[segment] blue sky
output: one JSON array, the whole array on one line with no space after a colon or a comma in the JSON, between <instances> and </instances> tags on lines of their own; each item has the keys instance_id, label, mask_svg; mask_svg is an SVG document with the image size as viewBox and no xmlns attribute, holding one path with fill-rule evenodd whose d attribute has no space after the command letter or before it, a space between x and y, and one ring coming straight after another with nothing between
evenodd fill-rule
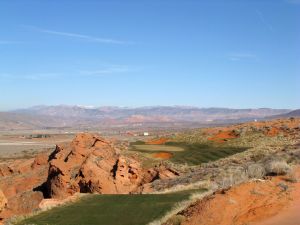
<instances>
[{"instance_id":1,"label":"blue sky","mask_svg":"<svg viewBox=\"0 0 300 225\"><path fill-rule=\"evenodd\" d=\"M226 0L222 1L178 0L128 0L110 1L92 0L65 0L33 1L1 0L0 8L0 110L7 110L42 104L53 105L60 104L133 106L160 105L189 105L203 107L222 107L245 108L251 107L300 108L300 0Z\"/></svg>"}]
</instances>

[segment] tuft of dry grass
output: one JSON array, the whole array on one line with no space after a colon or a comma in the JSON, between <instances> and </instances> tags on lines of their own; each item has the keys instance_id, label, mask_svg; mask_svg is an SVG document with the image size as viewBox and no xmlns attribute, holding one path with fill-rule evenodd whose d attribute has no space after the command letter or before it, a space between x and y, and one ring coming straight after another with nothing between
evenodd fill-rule
<instances>
[{"instance_id":1,"label":"tuft of dry grass","mask_svg":"<svg viewBox=\"0 0 300 225\"><path fill-rule=\"evenodd\" d=\"M249 178L254 178L258 179L262 178L266 175L266 171L265 167L261 164L257 163L252 164L248 165L246 172Z\"/></svg>"},{"instance_id":2,"label":"tuft of dry grass","mask_svg":"<svg viewBox=\"0 0 300 225\"><path fill-rule=\"evenodd\" d=\"M231 168L226 171L226 175L219 181L219 188L222 189L226 189L233 186L234 185L242 183L248 180L248 176L246 172L243 168Z\"/></svg>"},{"instance_id":3,"label":"tuft of dry grass","mask_svg":"<svg viewBox=\"0 0 300 225\"><path fill-rule=\"evenodd\" d=\"M266 164L266 171L268 175L284 175L288 174L291 170L290 166L288 165L286 161L280 160L272 160Z\"/></svg>"},{"instance_id":4,"label":"tuft of dry grass","mask_svg":"<svg viewBox=\"0 0 300 225\"><path fill-rule=\"evenodd\" d=\"M158 191L152 193L154 194L164 194L177 192L190 190L201 189L205 189L209 190L213 189L214 185L214 183L208 180L202 180L197 182L188 184L180 184L170 187L172 188L167 188L161 191Z\"/></svg>"}]
</instances>

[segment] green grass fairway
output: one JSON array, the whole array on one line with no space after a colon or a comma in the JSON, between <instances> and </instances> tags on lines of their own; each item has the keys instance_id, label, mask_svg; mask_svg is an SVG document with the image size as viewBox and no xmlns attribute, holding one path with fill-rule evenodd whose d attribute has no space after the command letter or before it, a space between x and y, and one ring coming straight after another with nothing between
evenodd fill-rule
<instances>
[{"instance_id":1,"label":"green grass fairway","mask_svg":"<svg viewBox=\"0 0 300 225\"><path fill-rule=\"evenodd\" d=\"M219 159L224 158L237 153L247 150L247 148L223 147L217 147L209 145L199 144L195 143L191 144L180 142L168 142L163 145L149 145L140 143L139 145L133 144L130 149L132 151L137 151L142 153L146 156L151 157L151 153L164 152L169 152L173 154L173 158L167 159L175 163L185 164L186 163L190 165L198 165L202 163L206 163L210 161L214 161Z\"/></svg>"},{"instance_id":2,"label":"green grass fairway","mask_svg":"<svg viewBox=\"0 0 300 225\"><path fill-rule=\"evenodd\" d=\"M206 163L210 161L214 161L219 159L224 158L237 153L247 150L247 148L222 147L214 147L209 145L197 144L190 144L182 143L170 142L172 143L167 143L168 145L177 146L181 147L185 149L185 151L179 152L174 152L173 154L173 158L169 159L173 162L178 163L186 163L192 165L197 165L202 163Z\"/></svg>"},{"instance_id":3,"label":"green grass fairway","mask_svg":"<svg viewBox=\"0 0 300 225\"><path fill-rule=\"evenodd\" d=\"M143 225L160 218L173 207L175 203L182 201L188 198L191 192L183 192L168 194L129 195L92 195L84 197L79 201L75 203L51 209L51 210L44 212L17 223L19 225L33 224L38 225Z\"/></svg>"}]
</instances>

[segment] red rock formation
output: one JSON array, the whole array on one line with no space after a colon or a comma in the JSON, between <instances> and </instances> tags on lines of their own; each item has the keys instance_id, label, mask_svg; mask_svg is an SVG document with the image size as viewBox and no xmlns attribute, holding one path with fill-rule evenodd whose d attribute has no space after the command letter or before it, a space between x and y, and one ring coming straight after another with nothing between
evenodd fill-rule
<instances>
[{"instance_id":1,"label":"red rock formation","mask_svg":"<svg viewBox=\"0 0 300 225\"><path fill-rule=\"evenodd\" d=\"M27 191L19 194L14 197L12 197L7 200L7 204L3 211L0 214L0 221L4 220L16 215L22 215L31 213L35 210L38 210L40 202L43 200L43 193L41 192Z\"/></svg>"},{"instance_id":2,"label":"red rock formation","mask_svg":"<svg viewBox=\"0 0 300 225\"><path fill-rule=\"evenodd\" d=\"M42 154L38 154L35 158L32 164L31 165L32 168L35 169L33 168L38 168L40 166L49 164L48 163L48 161L49 155L44 153L40 153Z\"/></svg>"},{"instance_id":3,"label":"red rock formation","mask_svg":"<svg viewBox=\"0 0 300 225\"><path fill-rule=\"evenodd\" d=\"M161 173L161 177L168 178L175 176L172 172L163 171L161 167L147 171L143 169L138 161L129 157L121 156L113 146L113 144L100 137L90 134L79 134L71 143L63 146L57 146L55 151L51 155L50 165L47 183L48 195L54 198L64 198L77 192L90 193L112 194L119 193L136 193L141 191L143 184L151 182L155 178L159 178L159 173Z\"/></svg>"},{"instance_id":4,"label":"red rock formation","mask_svg":"<svg viewBox=\"0 0 300 225\"><path fill-rule=\"evenodd\" d=\"M14 215L19 215L29 213L38 208L40 202L43 198L43 193L40 191L34 191L34 189L38 189L38 187L44 183L47 178L48 166L48 161L42 161L38 158L48 158L48 153L42 153L34 159L29 159L17 160L10 162L5 163L0 165L0 188L2 192L0 191L0 210L0 221L8 218ZM1 199L5 199L5 203L3 206L3 202Z\"/></svg>"}]
</instances>

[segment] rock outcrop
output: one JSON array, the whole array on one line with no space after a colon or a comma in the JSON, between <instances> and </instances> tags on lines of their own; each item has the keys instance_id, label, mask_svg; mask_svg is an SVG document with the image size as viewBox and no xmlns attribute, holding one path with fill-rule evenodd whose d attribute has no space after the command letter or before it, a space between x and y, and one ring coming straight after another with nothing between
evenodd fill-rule
<instances>
[{"instance_id":1,"label":"rock outcrop","mask_svg":"<svg viewBox=\"0 0 300 225\"><path fill-rule=\"evenodd\" d=\"M20 215L30 213L34 210L38 208L40 201L44 198L42 191L38 189L45 181L47 179L48 167L48 153L42 153L35 157L37 158L25 159L19 159L12 161L0 164L0 189L3 191L0 191L0 222L14 215ZM47 160L41 160L41 158L45 159Z\"/></svg>"},{"instance_id":2,"label":"rock outcrop","mask_svg":"<svg viewBox=\"0 0 300 225\"><path fill-rule=\"evenodd\" d=\"M149 170L145 170L136 159L121 155L111 142L92 134L83 134L77 135L73 141L69 144L61 146L57 146L55 151L50 156L50 164L47 182L47 188L49 197L56 198L65 198L78 192L87 193L114 194L138 193L142 191L143 185L161 177L168 178L175 176L175 174L162 168L157 168Z\"/></svg>"}]
</instances>

